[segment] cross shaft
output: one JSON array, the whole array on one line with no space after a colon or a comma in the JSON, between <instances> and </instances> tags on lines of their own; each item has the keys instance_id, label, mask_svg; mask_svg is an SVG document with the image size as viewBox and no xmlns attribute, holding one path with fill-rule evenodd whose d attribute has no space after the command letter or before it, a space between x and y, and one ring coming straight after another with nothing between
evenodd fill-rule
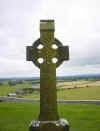
<instances>
[{"instance_id":1,"label":"cross shaft","mask_svg":"<svg viewBox=\"0 0 100 131\"><path fill-rule=\"evenodd\" d=\"M27 46L27 59L28 61L32 61L36 66L40 68L40 122L47 121L58 121L59 119L57 108L57 100L56 83L56 69L64 60L68 60L69 58L69 50L68 46L62 46L62 43L54 37L54 33L55 29L54 24L54 20L41 20L40 23L40 39L36 40L33 44L32 46ZM42 60L42 62L37 61L41 58ZM57 61L55 62L53 62L54 57ZM40 126L42 130L43 129L44 130L45 128ZM42 48L38 48L41 44ZM58 48L53 48L53 46L55 46ZM47 128L48 130L49 131L49 128ZM51 131L51 128L50 129Z\"/></svg>"},{"instance_id":2,"label":"cross shaft","mask_svg":"<svg viewBox=\"0 0 100 131\"><path fill-rule=\"evenodd\" d=\"M45 24L42 22L41 21L40 28L40 40L42 44L43 42L44 48L43 55L41 56L44 56L45 60L40 66L40 121L43 121L58 120L57 106L57 102L56 99L57 101L56 84L56 64L52 63L51 60L52 56L54 56L56 52L51 49L52 43L54 43L54 25L53 21L51 21ZM46 25L49 23L50 29L46 28Z\"/></svg>"}]
</instances>

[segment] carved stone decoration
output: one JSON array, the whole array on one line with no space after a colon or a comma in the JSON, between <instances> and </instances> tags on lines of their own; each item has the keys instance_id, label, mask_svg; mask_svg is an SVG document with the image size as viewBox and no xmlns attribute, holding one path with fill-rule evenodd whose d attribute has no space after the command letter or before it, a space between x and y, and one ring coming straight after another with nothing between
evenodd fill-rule
<instances>
[{"instance_id":1,"label":"carved stone decoration","mask_svg":"<svg viewBox=\"0 0 100 131\"><path fill-rule=\"evenodd\" d=\"M54 20L41 20L40 23L40 38L34 42L32 46L27 46L27 59L28 61L32 61L39 69L40 67L40 113L39 120L32 120L30 126L29 130L32 131L55 131L69 131L69 125L67 121L63 119L60 119L58 114L57 107L57 101L56 82L56 68L60 66L64 60L68 60L69 58L69 50L68 46L63 46L61 42L58 39L54 38L54 33L55 29Z\"/></svg>"}]
</instances>

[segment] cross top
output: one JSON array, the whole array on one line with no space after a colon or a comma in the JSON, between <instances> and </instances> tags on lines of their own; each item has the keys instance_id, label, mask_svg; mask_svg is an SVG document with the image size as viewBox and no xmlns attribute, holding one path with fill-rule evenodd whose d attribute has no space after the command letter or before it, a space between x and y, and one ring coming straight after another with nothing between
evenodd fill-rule
<instances>
[{"instance_id":1,"label":"cross top","mask_svg":"<svg viewBox=\"0 0 100 131\"><path fill-rule=\"evenodd\" d=\"M69 58L69 50L68 46L63 46L62 44L58 39L54 38L54 33L55 29L54 24L54 20L41 20L40 23L40 38L35 41L32 46L27 46L27 59L28 61L32 61L36 66L40 68L40 65L43 64L43 63L48 65L49 64L56 64L56 68L60 66L64 60L68 60Z\"/></svg>"}]
</instances>

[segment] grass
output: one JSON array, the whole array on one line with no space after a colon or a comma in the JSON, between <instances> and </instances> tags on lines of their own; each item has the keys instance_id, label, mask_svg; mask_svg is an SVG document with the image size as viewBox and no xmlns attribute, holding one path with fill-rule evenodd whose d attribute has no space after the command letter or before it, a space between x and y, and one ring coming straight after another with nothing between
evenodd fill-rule
<instances>
[{"instance_id":1,"label":"grass","mask_svg":"<svg viewBox=\"0 0 100 131\"><path fill-rule=\"evenodd\" d=\"M58 99L61 99L64 100L62 99L71 100L75 99L80 100L100 100L100 86L96 86L96 83L93 87L89 87L69 89L64 88L60 87L62 88L59 87L57 93ZM22 88L26 88L31 87L31 83L24 82L23 84L18 84L15 86L10 86L6 83L3 83L3 85L0 85L0 96L4 96L8 94L8 92L16 92L17 89ZM40 99L40 94L28 94L21 96L24 97L26 99ZM82 82L83 84L79 85L81 86L85 83L86 85L86 82L88 82L90 84L91 82L90 81L79 81L75 82L78 83L78 84ZM72 84L71 87L73 84L73 82L68 83L71 84Z\"/></svg>"},{"instance_id":2,"label":"grass","mask_svg":"<svg viewBox=\"0 0 100 131\"><path fill-rule=\"evenodd\" d=\"M100 100L100 87L90 87L86 88L82 88L70 89L63 89L58 91L57 94L57 98L61 100ZM40 99L40 95L38 94L32 94L30 95L25 95L24 98L27 99Z\"/></svg>"},{"instance_id":3,"label":"grass","mask_svg":"<svg viewBox=\"0 0 100 131\"><path fill-rule=\"evenodd\" d=\"M65 90L59 90L58 93L58 99L62 99L73 100L77 99L75 100L100 100L100 87L86 87L88 88L84 87L86 88L80 88Z\"/></svg>"},{"instance_id":4,"label":"grass","mask_svg":"<svg viewBox=\"0 0 100 131\"><path fill-rule=\"evenodd\" d=\"M17 89L22 88L27 88L31 85L28 83L18 84L14 86L7 85L9 84L6 82L4 82L3 85L0 85L0 96L4 96L8 94L10 92L16 92Z\"/></svg>"},{"instance_id":5,"label":"grass","mask_svg":"<svg viewBox=\"0 0 100 131\"><path fill-rule=\"evenodd\" d=\"M39 111L40 106L39 103L8 103L2 102L4 103L0 103L0 131L28 131L29 124L32 119L36 119L38 117ZM58 107L59 111L59 115L63 118L67 119L69 121L70 125L70 131L100 131L100 106L95 105L81 104L59 104Z\"/></svg>"},{"instance_id":6,"label":"grass","mask_svg":"<svg viewBox=\"0 0 100 131\"><path fill-rule=\"evenodd\" d=\"M30 104L26 103L12 103L14 104L10 103L1 103L0 106L0 131L23 131L21 130L25 131L29 131L28 130L29 121L34 117L35 119L37 115L35 114L38 114L39 108L39 104L37 104L33 105L29 103Z\"/></svg>"}]
</instances>

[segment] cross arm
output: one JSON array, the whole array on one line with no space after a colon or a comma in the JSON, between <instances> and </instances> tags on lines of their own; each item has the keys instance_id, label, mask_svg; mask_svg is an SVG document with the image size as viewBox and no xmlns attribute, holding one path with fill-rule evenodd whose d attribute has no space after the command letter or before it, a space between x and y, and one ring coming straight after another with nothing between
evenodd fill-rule
<instances>
[{"instance_id":1,"label":"cross arm","mask_svg":"<svg viewBox=\"0 0 100 131\"><path fill-rule=\"evenodd\" d=\"M58 50L59 55L62 61L67 60L69 60L69 47L67 46L60 46Z\"/></svg>"},{"instance_id":2,"label":"cross arm","mask_svg":"<svg viewBox=\"0 0 100 131\"><path fill-rule=\"evenodd\" d=\"M29 61L35 61L37 59L38 55L38 54L37 50L32 47L34 46L27 46L26 51L27 57L26 55L26 60Z\"/></svg>"}]
</instances>

